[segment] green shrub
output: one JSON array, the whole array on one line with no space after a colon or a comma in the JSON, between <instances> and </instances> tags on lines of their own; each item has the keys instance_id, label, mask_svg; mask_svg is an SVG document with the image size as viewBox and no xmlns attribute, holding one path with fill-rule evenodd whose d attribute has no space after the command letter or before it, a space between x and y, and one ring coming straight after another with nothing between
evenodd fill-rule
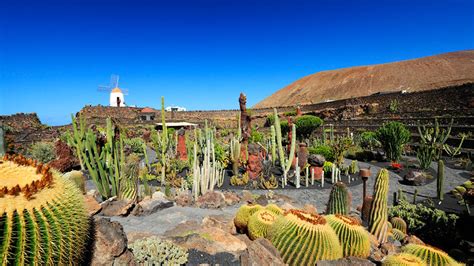
<instances>
[{"instance_id":1,"label":"green shrub","mask_svg":"<svg viewBox=\"0 0 474 266\"><path fill-rule=\"evenodd\" d=\"M124 139L124 144L130 148L133 153L142 154L143 152L143 147L144 141L142 138L136 137L134 138L128 138Z\"/></svg>"},{"instance_id":2,"label":"green shrub","mask_svg":"<svg viewBox=\"0 0 474 266\"><path fill-rule=\"evenodd\" d=\"M314 147L310 147L308 150L310 154L316 154L324 156L327 161L334 161L334 153L331 147L327 145L319 145L321 146Z\"/></svg>"},{"instance_id":3,"label":"green shrub","mask_svg":"<svg viewBox=\"0 0 474 266\"><path fill-rule=\"evenodd\" d=\"M269 116L268 114L266 118L265 125L267 127L271 127L269 126L274 125L275 119L275 115L273 114L269 114Z\"/></svg>"},{"instance_id":4,"label":"green shrub","mask_svg":"<svg viewBox=\"0 0 474 266\"><path fill-rule=\"evenodd\" d=\"M288 111L283 113L283 115L288 117L292 116L296 116L297 113L296 110L292 110L294 111Z\"/></svg>"},{"instance_id":5,"label":"green shrub","mask_svg":"<svg viewBox=\"0 0 474 266\"><path fill-rule=\"evenodd\" d=\"M401 156L403 147L410 139L410 133L402 123L398 122L389 122L383 124L376 132L376 138L381 144L386 154L387 158L391 161L398 161Z\"/></svg>"},{"instance_id":6,"label":"green shrub","mask_svg":"<svg viewBox=\"0 0 474 266\"><path fill-rule=\"evenodd\" d=\"M264 138L264 134L260 132L258 132L253 126L251 129L251 134L249 140L250 143L263 143Z\"/></svg>"},{"instance_id":7,"label":"green shrub","mask_svg":"<svg viewBox=\"0 0 474 266\"><path fill-rule=\"evenodd\" d=\"M290 130L290 128L287 120L280 120L281 133L283 137L284 136L287 135Z\"/></svg>"},{"instance_id":8,"label":"green shrub","mask_svg":"<svg viewBox=\"0 0 474 266\"><path fill-rule=\"evenodd\" d=\"M46 142L37 142L33 144L32 144L30 148L29 152L32 158L37 161L43 163L47 163L55 159L55 151L54 146L52 143Z\"/></svg>"},{"instance_id":9,"label":"green shrub","mask_svg":"<svg viewBox=\"0 0 474 266\"><path fill-rule=\"evenodd\" d=\"M344 156L349 159L355 160L359 160L359 157L364 151L360 146L356 145L350 147L348 147L350 148L346 151Z\"/></svg>"},{"instance_id":10,"label":"green shrub","mask_svg":"<svg viewBox=\"0 0 474 266\"><path fill-rule=\"evenodd\" d=\"M455 241L452 236L456 235L456 223L459 217L453 214L447 214L443 211L430 206L426 206L421 204L411 204L401 199L399 205L390 207L389 212L389 217L401 217L407 224L409 232L419 237L424 241L432 245L443 246L447 244L445 240L449 239Z\"/></svg>"},{"instance_id":11,"label":"green shrub","mask_svg":"<svg viewBox=\"0 0 474 266\"><path fill-rule=\"evenodd\" d=\"M320 118L316 116L310 115L302 115L304 116L297 117L295 120L296 129L297 137L300 139L308 138L311 134L316 129L323 124L323 120Z\"/></svg>"},{"instance_id":12,"label":"green shrub","mask_svg":"<svg viewBox=\"0 0 474 266\"><path fill-rule=\"evenodd\" d=\"M378 147L380 147L380 143L377 139L376 137L376 133L372 131L365 131L360 134L360 145L363 149L372 150Z\"/></svg>"}]
</instances>

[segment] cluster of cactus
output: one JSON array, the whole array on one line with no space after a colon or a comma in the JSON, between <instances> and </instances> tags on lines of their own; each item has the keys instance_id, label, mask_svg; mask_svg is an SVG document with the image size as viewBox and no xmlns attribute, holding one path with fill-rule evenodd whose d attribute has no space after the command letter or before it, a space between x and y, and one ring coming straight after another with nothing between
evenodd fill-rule
<instances>
[{"instance_id":1,"label":"cluster of cactus","mask_svg":"<svg viewBox=\"0 0 474 266\"><path fill-rule=\"evenodd\" d=\"M326 210L326 214L335 214L346 215L349 213L351 206L351 196L350 192L345 184L341 182L336 182L333 186L330 193L328 202Z\"/></svg>"},{"instance_id":2,"label":"cluster of cactus","mask_svg":"<svg viewBox=\"0 0 474 266\"><path fill-rule=\"evenodd\" d=\"M373 199L368 221L369 227L369 231L377 238L380 243L384 243L387 241L388 223L388 203L389 177L389 172L385 169L381 169L375 181Z\"/></svg>"},{"instance_id":3,"label":"cluster of cactus","mask_svg":"<svg viewBox=\"0 0 474 266\"><path fill-rule=\"evenodd\" d=\"M444 162L443 160L439 160L438 163L437 182L437 197L441 202L444 198L444 179L445 175L444 170L445 172L444 166Z\"/></svg>"},{"instance_id":4,"label":"cluster of cactus","mask_svg":"<svg viewBox=\"0 0 474 266\"><path fill-rule=\"evenodd\" d=\"M428 265L438 265L440 266L451 265L449 266L462 265L448 255L448 254L441 250L431 246L419 244L409 244L401 248L404 253L408 253L414 255L419 258Z\"/></svg>"},{"instance_id":5,"label":"cluster of cactus","mask_svg":"<svg viewBox=\"0 0 474 266\"><path fill-rule=\"evenodd\" d=\"M271 176L267 179L265 179L262 175L260 178L260 184L259 186L263 189L274 189L278 188L278 182L273 174L271 174Z\"/></svg>"},{"instance_id":6,"label":"cluster of cactus","mask_svg":"<svg viewBox=\"0 0 474 266\"><path fill-rule=\"evenodd\" d=\"M235 175L230 178L230 184L233 186L243 186L249 183L249 178L248 173L244 173L241 178Z\"/></svg>"},{"instance_id":7,"label":"cluster of cactus","mask_svg":"<svg viewBox=\"0 0 474 266\"><path fill-rule=\"evenodd\" d=\"M380 142L387 157L391 161L397 162L401 157L404 145L409 142L411 134L409 130L405 127L403 123L397 122L389 122L383 124L375 133L376 139Z\"/></svg>"},{"instance_id":8,"label":"cluster of cactus","mask_svg":"<svg viewBox=\"0 0 474 266\"><path fill-rule=\"evenodd\" d=\"M324 216L330 225L336 233L338 237L342 247L344 257L353 256L362 258L366 258L370 255L371 245L369 238L369 234L367 230L362 226L358 220L352 217L348 216L338 215L330 215Z\"/></svg>"},{"instance_id":9,"label":"cluster of cactus","mask_svg":"<svg viewBox=\"0 0 474 266\"><path fill-rule=\"evenodd\" d=\"M138 240L129 245L129 247L132 251L134 255L135 261L140 264L149 265L183 265L187 263L188 259L188 254L187 250L172 243L171 241L163 240L155 236L147 238Z\"/></svg>"},{"instance_id":10,"label":"cluster of cactus","mask_svg":"<svg viewBox=\"0 0 474 266\"><path fill-rule=\"evenodd\" d=\"M269 229L272 225L278 216L278 215L273 212L269 210L264 208L256 212L252 215L249 218L247 226L248 234L250 239L254 240L261 237L265 238L267 235Z\"/></svg>"},{"instance_id":11,"label":"cluster of cactus","mask_svg":"<svg viewBox=\"0 0 474 266\"><path fill-rule=\"evenodd\" d=\"M267 236L273 244L279 251L284 262L290 265L315 265L317 260L335 260L343 257L343 252L338 237L324 217L316 214L312 214L301 210L293 210L287 211L276 219L269 231Z\"/></svg>"},{"instance_id":12,"label":"cluster of cactus","mask_svg":"<svg viewBox=\"0 0 474 266\"><path fill-rule=\"evenodd\" d=\"M260 205L256 204L243 204L238 210L234 219L234 223L237 229L243 232L245 232L247 229L248 222L251 215L264 208Z\"/></svg>"},{"instance_id":13,"label":"cluster of cactus","mask_svg":"<svg viewBox=\"0 0 474 266\"><path fill-rule=\"evenodd\" d=\"M425 266L426 264L421 259L414 255L407 253L400 253L396 254L391 254L385 257L382 261L382 266Z\"/></svg>"},{"instance_id":14,"label":"cluster of cactus","mask_svg":"<svg viewBox=\"0 0 474 266\"><path fill-rule=\"evenodd\" d=\"M438 124L438 119L435 118L434 125L433 127L428 127L419 123L417 127L419 135L421 139L420 141L420 145L423 145L429 149L432 155L438 160L441 158L441 154L445 143L449 137L451 132L452 125L454 120L451 119L450 123L446 129L440 129L439 122Z\"/></svg>"},{"instance_id":15,"label":"cluster of cactus","mask_svg":"<svg viewBox=\"0 0 474 266\"><path fill-rule=\"evenodd\" d=\"M43 165L21 157L5 157L0 162L0 179L2 184L7 185L1 190L0 209L0 265L68 265L81 263L87 242L89 230L89 220L81 193L72 181L66 179L56 172Z\"/></svg>"},{"instance_id":16,"label":"cluster of cactus","mask_svg":"<svg viewBox=\"0 0 474 266\"><path fill-rule=\"evenodd\" d=\"M461 139L459 143L458 147L453 147L447 144L444 144L443 147L444 151L452 158L453 158L456 156L461 154L461 149L465 139L471 136L471 134L469 133L460 133L459 136Z\"/></svg>"}]
</instances>

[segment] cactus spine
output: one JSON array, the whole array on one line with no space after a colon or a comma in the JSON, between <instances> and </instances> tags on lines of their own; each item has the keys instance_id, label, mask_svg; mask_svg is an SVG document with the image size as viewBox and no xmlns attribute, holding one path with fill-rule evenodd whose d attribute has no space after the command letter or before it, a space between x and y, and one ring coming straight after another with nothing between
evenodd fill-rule
<instances>
[{"instance_id":1,"label":"cactus spine","mask_svg":"<svg viewBox=\"0 0 474 266\"><path fill-rule=\"evenodd\" d=\"M326 210L326 214L335 214L346 215L349 213L351 206L351 198L350 193L347 188L345 184L341 182L336 182L338 183L334 184L331 190Z\"/></svg>"},{"instance_id":2,"label":"cactus spine","mask_svg":"<svg viewBox=\"0 0 474 266\"><path fill-rule=\"evenodd\" d=\"M462 265L456 261L443 251L439 249L426 245L412 244L408 244L402 248L402 251L416 256L422 260L428 265L438 265L440 266L451 265L449 266Z\"/></svg>"},{"instance_id":3,"label":"cactus spine","mask_svg":"<svg viewBox=\"0 0 474 266\"><path fill-rule=\"evenodd\" d=\"M442 201L444 198L444 175L445 177L444 170L444 162L443 160L439 160L438 163L437 183L437 196L440 201Z\"/></svg>"},{"instance_id":4,"label":"cactus spine","mask_svg":"<svg viewBox=\"0 0 474 266\"><path fill-rule=\"evenodd\" d=\"M361 224L355 219L351 217L339 215L330 215L324 216L337 235L341 244L343 251L343 257L352 256L363 258L366 258L370 255L371 245L369 238L369 234Z\"/></svg>"},{"instance_id":5,"label":"cactus spine","mask_svg":"<svg viewBox=\"0 0 474 266\"><path fill-rule=\"evenodd\" d=\"M292 265L315 265L318 260L335 260L341 258L343 254L339 240L336 234L323 216L312 214L299 210L293 210L287 211L277 218L270 229L268 237L276 248L280 251L280 254L285 263Z\"/></svg>"},{"instance_id":6,"label":"cactus spine","mask_svg":"<svg viewBox=\"0 0 474 266\"><path fill-rule=\"evenodd\" d=\"M89 228L88 217L82 196L80 192L73 182L62 177L58 172L50 170L50 167L20 157L6 157L0 163L0 183L4 186L0 191L0 265L65 265L80 264L87 242Z\"/></svg>"},{"instance_id":7,"label":"cactus spine","mask_svg":"<svg viewBox=\"0 0 474 266\"><path fill-rule=\"evenodd\" d=\"M372 205L369 216L369 231L377 238L380 243L384 243L387 241L388 217L388 207L387 207L389 184L389 172L385 169L381 169L375 181L373 199Z\"/></svg>"},{"instance_id":8,"label":"cactus spine","mask_svg":"<svg viewBox=\"0 0 474 266\"><path fill-rule=\"evenodd\" d=\"M391 254L384 258L382 262L382 266L424 266L426 265L421 259L414 255L407 253L400 253L396 254Z\"/></svg>"}]
</instances>

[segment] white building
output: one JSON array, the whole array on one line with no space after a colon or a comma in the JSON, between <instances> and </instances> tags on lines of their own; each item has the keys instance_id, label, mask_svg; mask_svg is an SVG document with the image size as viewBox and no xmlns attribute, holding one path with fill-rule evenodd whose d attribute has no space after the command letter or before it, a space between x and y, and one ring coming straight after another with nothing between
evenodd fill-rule
<instances>
[{"instance_id":1,"label":"white building","mask_svg":"<svg viewBox=\"0 0 474 266\"><path fill-rule=\"evenodd\" d=\"M125 104L124 95L122 91L117 87L113 89L110 94L110 106L115 107L122 107L126 106Z\"/></svg>"}]
</instances>

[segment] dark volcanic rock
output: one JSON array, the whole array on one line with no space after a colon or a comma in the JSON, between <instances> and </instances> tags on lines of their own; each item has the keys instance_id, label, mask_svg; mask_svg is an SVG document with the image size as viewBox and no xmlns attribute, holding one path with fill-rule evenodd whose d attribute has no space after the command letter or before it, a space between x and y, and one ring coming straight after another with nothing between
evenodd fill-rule
<instances>
[{"instance_id":1,"label":"dark volcanic rock","mask_svg":"<svg viewBox=\"0 0 474 266\"><path fill-rule=\"evenodd\" d=\"M317 264L319 266L351 266L355 265L360 266L375 266L376 264L366 259L363 259L355 257L348 257L337 260L333 260L327 261L329 260L323 261L318 261Z\"/></svg>"},{"instance_id":2,"label":"dark volcanic rock","mask_svg":"<svg viewBox=\"0 0 474 266\"><path fill-rule=\"evenodd\" d=\"M269 240L262 238L258 238L249 245L247 249L242 253L241 257L241 261L242 265L249 265L268 266L287 265L283 261L278 251L272 244Z\"/></svg>"}]
</instances>

